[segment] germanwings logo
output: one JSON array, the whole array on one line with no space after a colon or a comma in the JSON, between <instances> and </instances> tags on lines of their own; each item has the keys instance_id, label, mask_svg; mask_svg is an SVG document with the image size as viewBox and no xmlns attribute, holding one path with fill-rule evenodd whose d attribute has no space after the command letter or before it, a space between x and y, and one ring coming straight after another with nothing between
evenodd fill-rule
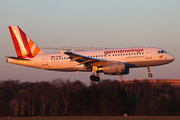
<instances>
[{"instance_id":1,"label":"germanwings logo","mask_svg":"<svg viewBox=\"0 0 180 120\"><path fill-rule=\"evenodd\" d=\"M133 49L132 47L132 49L118 50L112 50L104 51L105 56L106 55L109 54L118 53L122 53L135 52L140 53L138 52L143 52L145 50L143 49Z\"/></svg>"},{"instance_id":2,"label":"germanwings logo","mask_svg":"<svg viewBox=\"0 0 180 120\"><path fill-rule=\"evenodd\" d=\"M29 57L27 58L32 58L38 54L40 50L40 48L36 46L32 40L17 26L9 26L9 31L10 29L11 36L13 40L14 45L16 50L17 56L20 58L24 58Z\"/></svg>"},{"instance_id":3,"label":"germanwings logo","mask_svg":"<svg viewBox=\"0 0 180 120\"><path fill-rule=\"evenodd\" d=\"M161 58L164 56L162 55L160 56L158 57Z\"/></svg>"}]
</instances>

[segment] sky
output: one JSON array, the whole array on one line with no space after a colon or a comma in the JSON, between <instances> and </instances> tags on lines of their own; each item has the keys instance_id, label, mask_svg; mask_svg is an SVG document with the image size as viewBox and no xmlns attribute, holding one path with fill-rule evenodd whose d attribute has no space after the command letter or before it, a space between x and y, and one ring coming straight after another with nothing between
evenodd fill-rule
<instances>
[{"instance_id":1,"label":"sky","mask_svg":"<svg viewBox=\"0 0 180 120\"><path fill-rule=\"evenodd\" d=\"M180 1L178 0L33 0L29 1L21 0L0 0L0 49L1 47L0 54L0 80L7 80L11 79L15 80L19 80L23 82L28 81L34 82L37 81L50 81L54 79L68 79L72 81L76 80L80 80L88 85L91 72L79 72L78 74L75 72L64 72L50 71L20 66L6 63L6 56L16 56L16 54L8 28L8 26L13 26L17 25L41 48L45 46L54 47L61 47L65 46L76 47L102 47L117 48L146 46L153 46L162 48L175 57L175 61L169 64L161 66L152 67L151 72L153 75L153 79L176 79L180 78L179 70L180 64L180 55L179 57L180 45ZM148 76L147 68L132 68L129 75L124 75L125 80L141 78L146 80ZM119 76L110 76L101 74L101 79L119 79ZM51 51L45 50L43 50L49 52Z\"/></svg>"}]
</instances>

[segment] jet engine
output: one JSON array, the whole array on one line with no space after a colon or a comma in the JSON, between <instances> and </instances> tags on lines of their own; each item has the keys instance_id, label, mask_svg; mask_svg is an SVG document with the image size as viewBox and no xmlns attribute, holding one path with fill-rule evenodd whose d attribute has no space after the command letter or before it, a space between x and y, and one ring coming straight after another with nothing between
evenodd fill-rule
<instances>
[{"instance_id":1,"label":"jet engine","mask_svg":"<svg viewBox=\"0 0 180 120\"><path fill-rule=\"evenodd\" d=\"M110 63L112 64L108 64L103 66L103 70L104 74L113 75L120 75L129 74L129 68L125 66L127 65L124 63Z\"/></svg>"}]
</instances>

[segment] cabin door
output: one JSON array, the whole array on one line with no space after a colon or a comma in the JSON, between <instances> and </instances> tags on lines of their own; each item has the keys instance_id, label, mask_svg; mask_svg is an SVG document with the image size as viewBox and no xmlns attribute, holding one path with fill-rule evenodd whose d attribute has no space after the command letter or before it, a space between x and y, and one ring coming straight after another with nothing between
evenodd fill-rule
<instances>
[{"instance_id":1,"label":"cabin door","mask_svg":"<svg viewBox=\"0 0 180 120\"><path fill-rule=\"evenodd\" d=\"M42 66L47 66L48 64L48 60L47 62L48 55L42 55Z\"/></svg>"},{"instance_id":2,"label":"cabin door","mask_svg":"<svg viewBox=\"0 0 180 120\"><path fill-rule=\"evenodd\" d=\"M146 48L146 59L151 59L152 58L151 49L152 48Z\"/></svg>"}]
</instances>

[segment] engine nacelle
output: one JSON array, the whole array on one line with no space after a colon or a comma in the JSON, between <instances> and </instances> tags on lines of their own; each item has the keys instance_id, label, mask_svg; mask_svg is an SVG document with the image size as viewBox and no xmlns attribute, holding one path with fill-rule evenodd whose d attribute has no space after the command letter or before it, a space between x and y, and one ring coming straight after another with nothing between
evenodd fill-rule
<instances>
[{"instance_id":1,"label":"engine nacelle","mask_svg":"<svg viewBox=\"0 0 180 120\"><path fill-rule=\"evenodd\" d=\"M129 72L129 68L127 67L126 66L124 63L110 63L112 64L108 64L103 66L103 70L104 74L115 75L119 75L128 74Z\"/></svg>"}]
</instances>

